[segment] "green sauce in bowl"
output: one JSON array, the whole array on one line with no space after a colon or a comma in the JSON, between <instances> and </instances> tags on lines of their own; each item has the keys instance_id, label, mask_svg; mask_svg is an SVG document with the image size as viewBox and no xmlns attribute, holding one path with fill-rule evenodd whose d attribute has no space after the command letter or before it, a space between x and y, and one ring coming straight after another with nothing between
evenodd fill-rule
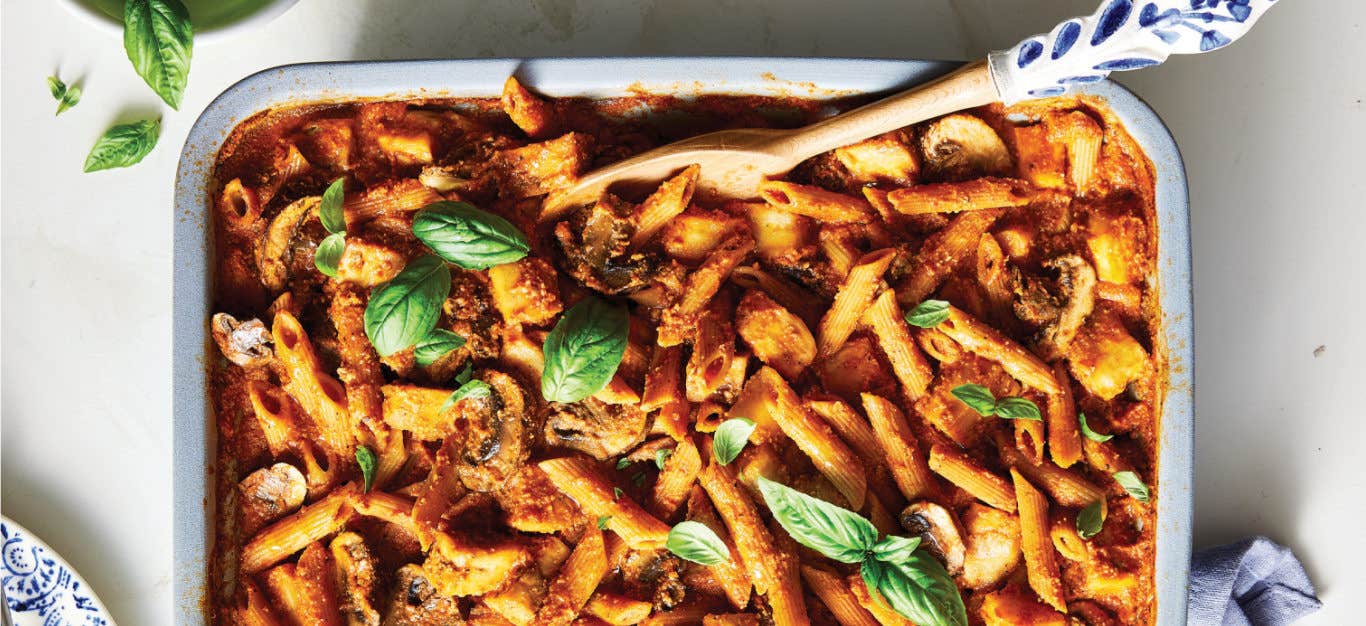
<instances>
[{"instance_id":1,"label":"green sauce in bowl","mask_svg":"<svg viewBox=\"0 0 1366 626\"><path fill-rule=\"evenodd\" d=\"M181 0L187 8L196 31L212 30L232 24L250 16L268 5L272 4L272 0ZM122 22L124 0L77 0L119 22Z\"/></svg>"}]
</instances>

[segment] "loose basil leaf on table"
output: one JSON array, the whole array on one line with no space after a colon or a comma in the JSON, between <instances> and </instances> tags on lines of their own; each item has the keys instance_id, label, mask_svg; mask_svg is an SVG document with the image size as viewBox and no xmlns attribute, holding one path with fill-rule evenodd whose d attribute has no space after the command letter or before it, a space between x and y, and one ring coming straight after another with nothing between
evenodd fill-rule
<instances>
[{"instance_id":1,"label":"loose basil leaf on table","mask_svg":"<svg viewBox=\"0 0 1366 626\"><path fill-rule=\"evenodd\" d=\"M1078 417L1081 432L1086 438L1094 442L1103 443L1113 439L1114 434L1101 434L1094 431L1089 427L1085 414L1079 412Z\"/></svg>"},{"instance_id":2,"label":"loose basil leaf on table","mask_svg":"<svg viewBox=\"0 0 1366 626\"><path fill-rule=\"evenodd\" d=\"M343 233L333 233L324 238L315 251L315 265L319 271L328 276L333 278L337 277L339 263L345 248L345 239Z\"/></svg>"},{"instance_id":3,"label":"loose basil leaf on table","mask_svg":"<svg viewBox=\"0 0 1366 626\"><path fill-rule=\"evenodd\" d=\"M1099 534L1102 529L1105 518L1103 500L1096 500L1082 509L1076 519L1076 528L1079 536L1083 539L1089 539Z\"/></svg>"},{"instance_id":4,"label":"loose basil leaf on table","mask_svg":"<svg viewBox=\"0 0 1366 626\"><path fill-rule=\"evenodd\" d=\"M457 334L448 330L437 328L415 344L414 357L417 364L424 367L431 365L447 354L464 346L466 342L464 338ZM457 384L463 384L463 380Z\"/></svg>"},{"instance_id":5,"label":"loose basil leaf on table","mask_svg":"<svg viewBox=\"0 0 1366 626\"><path fill-rule=\"evenodd\" d=\"M719 425L713 435L713 456L722 465L727 465L737 458L747 443L750 436L755 428L755 422L746 418L731 418Z\"/></svg>"},{"instance_id":6,"label":"loose basil leaf on table","mask_svg":"<svg viewBox=\"0 0 1366 626\"><path fill-rule=\"evenodd\" d=\"M1150 493L1148 487L1143 481L1134 471L1116 471L1113 476L1117 483L1132 497L1141 502L1147 503L1150 499Z\"/></svg>"},{"instance_id":7,"label":"loose basil leaf on table","mask_svg":"<svg viewBox=\"0 0 1366 626\"><path fill-rule=\"evenodd\" d=\"M56 76L49 76L47 79L50 91L54 99L58 101L58 106L54 115L59 115L78 104L82 95L82 91L80 87L74 85L68 86Z\"/></svg>"},{"instance_id":8,"label":"loose basil leaf on table","mask_svg":"<svg viewBox=\"0 0 1366 626\"><path fill-rule=\"evenodd\" d=\"M88 172L130 166L139 162L154 148L159 137L160 119L138 121L112 127L99 138L87 157L83 167L83 172Z\"/></svg>"},{"instance_id":9,"label":"loose basil leaf on table","mask_svg":"<svg viewBox=\"0 0 1366 626\"><path fill-rule=\"evenodd\" d=\"M866 584L877 592L899 613L920 626L967 626L968 622L965 608L960 593L942 564L924 549L916 549L906 561L894 563L884 561L870 560L864 562L861 571Z\"/></svg>"},{"instance_id":10,"label":"loose basil leaf on table","mask_svg":"<svg viewBox=\"0 0 1366 626\"><path fill-rule=\"evenodd\" d=\"M910 324L922 328L933 328L947 320L950 314L948 301L930 299L923 301L905 315L905 321Z\"/></svg>"},{"instance_id":11,"label":"loose basil leaf on table","mask_svg":"<svg viewBox=\"0 0 1366 626\"><path fill-rule=\"evenodd\" d=\"M479 270L519 260L529 253L529 244L523 233L505 219L463 202L440 201L427 206L414 217L412 228L414 235L444 259L466 269Z\"/></svg>"},{"instance_id":12,"label":"loose basil leaf on table","mask_svg":"<svg viewBox=\"0 0 1366 626\"><path fill-rule=\"evenodd\" d=\"M124 0L124 46L128 57L137 72L152 89L171 107L178 110L188 78L193 48L193 30L188 11L180 0Z\"/></svg>"},{"instance_id":13,"label":"loose basil leaf on table","mask_svg":"<svg viewBox=\"0 0 1366 626\"><path fill-rule=\"evenodd\" d=\"M357 462L362 472L364 492L368 493L373 487L377 465L377 458L374 452L365 446L358 446L355 453Z\"/></svg>"},{"instance_id":14,"label":"loose basil leaf on table","mask_svg":"<svg viewBox=\"0 0 1366 626\"><path fill-rule=\"evenodd\" d=\"M591 296L577 303L564 314L547 336L544 346L545 364L541 381L541 388L544 399L555 402L577 402L604 389L615 374L626 348L630 320L625 307Z\"/></svg>"},{"instance_id":15,"label":"loose basil leaf on table","mask_svg":"<svg viewBox=\"0 0 1366 626\"><path fill-rule=\"evenodd\" d=\"M857 563L863 560L878 542L878 532L870 522L857 514L760 476L758 482L759 490L773 516L796 541L832 559L846 563Z\"/></svg>"},{"instance_id":16,"label":"loose basil leaf on table","mask_svg":"<svg viewBox=\"0 0 1366 626\"><path fill-rule=\"evenodd\" d=\"M365 332L380 356L388 356L415 344L432 331L440 317L442 305L449 293L451 282L450 271L443 260L433 255L424 255L413 260L393 279L373 290L364 314Z\"/></svg>"},{"instance_id":17,"label":"loose basil leaf on table","mask_svg":"<svg viewBox=\"0 0 1366 626\"><path fill-rule=\"evenodd\" d=\"M340 178L330 184L322 195L319 211L319 218L325 229L331 234L345 233L346 226L343 208L344 194L344 179Z\"/></svg>"},{"instance_id":18,"label":"loose basil leaf on table","mask_svg":"<svg viewBox=\"0 0 1366 626\"><path fill-rule=\"evenodd\" d=\"M694 521L683 521L673 527L668 534L665 546L671 553L685 560L704 565L714 565L725 561L730 558L730 553L722 540L707 525Z\"/></svg>"}]
</instances>

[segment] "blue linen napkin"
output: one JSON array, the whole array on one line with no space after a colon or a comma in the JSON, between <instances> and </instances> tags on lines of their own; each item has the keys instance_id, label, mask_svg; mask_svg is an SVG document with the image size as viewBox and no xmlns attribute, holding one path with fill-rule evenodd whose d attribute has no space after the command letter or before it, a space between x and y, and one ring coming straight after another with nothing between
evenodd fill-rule
<instances>
[{"instance_id":1,"label":"blue linen napkin","mask_svg":"<svg viewBox=\"0 0 1366 626\"><path fill-rule=\"evenodd\" d=\"M1259 536L1199 551L1193 556L1187 624L1195 626L1283 626L1319 609L1321 604L1303 567L1291 551L1263 536Z\"/></svg>"}]
</instances>

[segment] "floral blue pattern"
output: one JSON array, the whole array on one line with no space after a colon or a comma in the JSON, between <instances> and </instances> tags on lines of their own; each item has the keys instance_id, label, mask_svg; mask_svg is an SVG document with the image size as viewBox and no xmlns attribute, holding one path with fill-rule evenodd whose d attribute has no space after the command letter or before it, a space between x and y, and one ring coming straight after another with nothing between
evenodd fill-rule
<instances>
[{"instance_id":1,"label":"floral blue pattern","mask_svg":"<svg viewBox=\"0 0 1366 626\"><path fill-rule=\"evenodd\" d=\"M3 564L3 571L0 575L6 601L16 626L26 626L30 624L46 626L114 626L108 615L95 597L78 577L63 562L23 529L5 518L0 523L0 560Z\"/></svg>"},{"instance_id":2,"label":"floral blue pattern","mask_svg":"<svg viewBox=\"0 0 1366 626\"><path fill-rule=\"evenodd\" d=\"M1111 71L1136 69L1162 63L1168 55L1206 52L1224 47L1243 34L1276 0L1106 0L1093 16L1064 21L1048 34L1028 38L1010 50L991 53L990 65L1003 99L1008 103L1027 98L1060 95L1073 85L1097 82L1104 79Z\"/></svg>"}]
</instances>

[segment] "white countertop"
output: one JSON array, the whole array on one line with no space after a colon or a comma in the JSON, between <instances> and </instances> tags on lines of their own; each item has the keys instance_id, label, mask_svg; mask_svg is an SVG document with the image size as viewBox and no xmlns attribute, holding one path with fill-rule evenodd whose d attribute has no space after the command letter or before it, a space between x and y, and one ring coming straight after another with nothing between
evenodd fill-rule
<instances>
[{"instance_id":1,"label":"white countertop","mask_svg":"<svg viewBox=\"0 0 1366 626\"><path fill-rule=\"evenodd\" d=\"M76 18L56 1L5 0L0 18L3 71L0 189L3 286L1 319L2 512L37 533L76 566L124 626L170 624L171 423L170 358L172 187L178 150L197 113L221 90L255 70L290 62L377 58L583 55L720 54L970 59L1094 8L1094 0L843 0L683 0L630 3L613 0L305 0L278 21L235 40L197 45L182 111L168 111L133 73L117 37ZM1260 532L1292 547L1304 561L1327 607L1305 625L1343 624L1360 619L1366 585L1366 454L1366 323L1366 259L1362 251L1366 222L1366 43L1366 2L1282 0L1244 41L1216 54L1172 59L1166 66L1120 77L1166 119L1184 152L1191 186L1196 294L1196 545L1204 547ZM93 140L112 122L162 113L161 144L144 162L130 169L82 175L80 166ZM86 91L79 106L56 119L44 79L55 70Z\"/></svg>"}]
</instances>

